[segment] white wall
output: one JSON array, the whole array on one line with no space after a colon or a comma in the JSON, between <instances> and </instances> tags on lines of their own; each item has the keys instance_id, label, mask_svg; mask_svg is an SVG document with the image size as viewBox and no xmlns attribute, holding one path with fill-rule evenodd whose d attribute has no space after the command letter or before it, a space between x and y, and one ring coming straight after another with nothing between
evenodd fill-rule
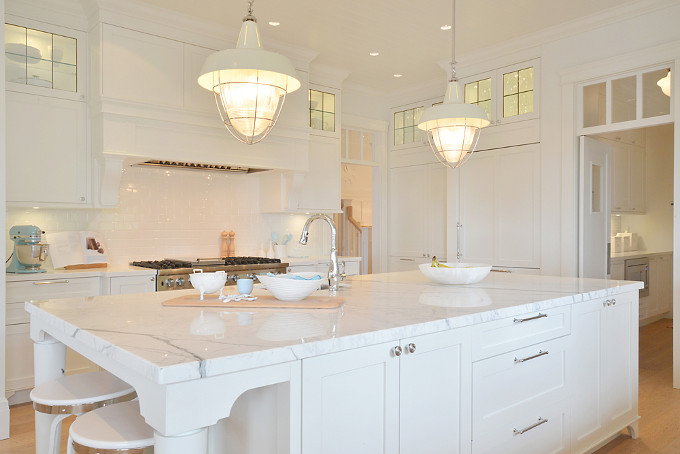
<instances>
[{"instance_id":1,"label":"white wall","mask_svg":"<svg viewBox=\"0 0 680 454\"><path fill-rule=\"evenodd\" d=\"M673 207L671 203L673 199L673 125L664 125L646 129L645 159L646 169L646 209L645 214L622 214L619 219L621 231L626 229L639 235L638 246L640 250L660 252L661 251L673 251Z\"/></svg>"},{"instance_id":2,"label":"white wall","mask_svg":"<svg viewBox=\"0 0 680 454\"><path fill-rule=\"evenodd\" d=\"M4 175L6 167L5 162L5 92L3 88L0 92L0 168L3 175L2 184L0 184L0 225L5 226L5 180ZM5 275L4 270L0 274L0 389L5 390ZM0 439L4 439L9 437L9 412L8 403L5 397L4 392L0 396ZM4 0L0 0L0 24L4 24L5 12ZM3 57L0 62L0 80L4 81L5 77L5 62ZM4 243L0 241L0 257L6 257L6 253ZM4 25L0 31L0 42L4 44Z\"/></svg>"},{"instance_id":3,"label":"white wall","mask_svg":"<svg viewBox=\"0 0 680 454\"><path fill-rule=\"evenodd\" d=\"M166 170L154 168L127 167L122 178L119 207L115 209L53 209L7 208L7 229L14 224L35 224L48 233L73 230L95 230L103 236L111 264L126 264L133 260L146 260L190 256L214 257L218 255L222 230L234 230L236 234L236 255L256 255L261 246L266 252L271 232L292 233L294 237L289 244L289 254L298 256L319 255L328 249L323 241L325 227L320 223L313 224L308 245L303 247L296 243L307 215L263 214L259 213L259 177L255 175L233 175L198 171Z\"/></svg>"}]
</instances>

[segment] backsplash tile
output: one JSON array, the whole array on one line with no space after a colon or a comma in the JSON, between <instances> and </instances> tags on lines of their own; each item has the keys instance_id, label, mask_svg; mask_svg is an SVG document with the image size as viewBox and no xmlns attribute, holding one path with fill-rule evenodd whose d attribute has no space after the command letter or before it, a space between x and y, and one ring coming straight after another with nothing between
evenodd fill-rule
<instances>
[{"instance_id":1,"label":"backsplash tile","mask_svg":"<svg viewBox=\"0 0 680 454\"><path fill-rule=\"evenodd\" d=\"M259 176L138 167L126 167L122 176L118 209L39 209L7 207L7 230L15 224L35 224L48 233L73 230L93 230L102 235L107 245L110 262L114 265L125 264L133 260L148 260L176 256L196 256L213 257L219 255L222 230L233 230L236 234L236 255L255 255L261 247L266 253L271 232L276 231L280 236L292 232L293 238L289 244L289 255L300 256L326 255L329 229L322 223L313 223L309 243L304 247L296 243L307 215L261 214L259 210ZM8 255L13 246L6 233Z\"/></svg>"}]
</instances>

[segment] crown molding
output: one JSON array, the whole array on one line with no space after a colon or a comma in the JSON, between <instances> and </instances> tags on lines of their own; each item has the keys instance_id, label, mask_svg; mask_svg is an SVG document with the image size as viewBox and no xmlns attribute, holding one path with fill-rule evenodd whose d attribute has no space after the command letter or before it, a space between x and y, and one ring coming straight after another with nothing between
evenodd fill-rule
<instances>
[{"instance_id":1,"label":"crown molding","mask_svg":"<svg viewBox=\"0 0 680 454\"><path fill-rule=\"evenodd\" d=\"M5 14L54 25L83 31L87 31L87 22L84 16L82 2L79 0L10 0L5 3Z\"/></svg>"},{"instance_id":2,"label":"crown molding","mask_svg":"<svg viewBox=\"0 0 680 454\"><path fill-rule=\"evenodd\" d=\"M339 89L342 87L343 81L349 76L350 71L340 68L316 63L312 62L310 66L310 78L309 82L313 84L320 85L332 88Z\"/></svg>"}]
</instances>

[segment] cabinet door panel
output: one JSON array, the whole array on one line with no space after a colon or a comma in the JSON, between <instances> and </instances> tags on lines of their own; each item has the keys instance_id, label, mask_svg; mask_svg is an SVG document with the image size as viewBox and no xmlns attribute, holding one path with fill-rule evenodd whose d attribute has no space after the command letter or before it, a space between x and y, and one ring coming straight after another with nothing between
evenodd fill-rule
<instances>
[{"instance_id":1,"label":"cabinet door panel","mask_svg":"<svg viewBox=\"0 0 680 454\"><path fill-rule=\"evenodd\" d=\"M124 276L120 277L114 277L110 278L110 295L123 294L154 292L155 290L156 284L154 276Z\"/></svg>"},{"instance_id":2,"label":"cabinet door panel","mask_svg":"<svg viewBox=\"0 0 680 454\"><path fill-rule=\"evenodd\" d=\"M104 24L102 31L103 36L102 53L102 70L105 75L102 82L102 96L124 100L147 103L164 106L183 107L183 45L179 42L115 26Z\"/></svg>"},{"instance_id":3,"label":"cabinet door panel","mask_svg":"<svg viewBox=\"0 0 680 454\"><path fill-rule=\"evenodd\" d=\"M309 148L309 170L304 176L304 182L300 192L298 206L293 208L301 210L340 210L341 206L340 142L336 139L311 136Z\"/></svg>"},{"instance_id":4,"label":"cabinet door panel","mask_svg":"<svg viewBox=\"0 0 680 454\"><path fill-rule=\"evenodd\" d=\"M302 369L302 452L306 454L374 454L398 452L399 406L398 398L399 394L398 359L390 356L390 350L397 342L360 348L347 351L303 360Z\"/></svg>"},{"instance_id":5,"label":"cabinet door panel","mask_svg":"<svg viewBox=\"0 0 680 454\"><path fill-rule=\"evenodd\" d=\"M447 244L446 240L447 228L447 196L455 197L455 194L447 194L447 167L439 164L430 166L429 186L427 195L429 206L426 213L426 223L429 227L429 244L426 253L430 255L434 255L441 259L446 258L447 252Z\"/></svg>"},{"instance_id":6,"label":"cabinet door panel","mask_svg":"<svg viewBox=\"0 0 680 454\"><path fill-rule=\"evenodd\" d=\"M470 436L468 423L462 424L461 418L466 419L470 412L469 383L469 367L470 361L467 330L456 330L404 340L400 343L406 352L400 359L400 454L448 454L469 452ZM415 353L408 353L408 347L411 343L416 347Z\"/></svg>"},{"instance_id":7,"label":"cabinet door panel","mask_svg":"<svg viewBox=\"0 0 680 454\"><path fill-rule=\"evenodd\" d=\"M494 233L497 220L497 207L495 203L495 182L497 177L496 158L494 152L475 154L460 170L460 216L462 227L461 233L463 260L467 262L476 262L497 264L495 259L496 241Z\"/></svg>"},{"instance_id":8,"label":"cabinet door panel","mask_svg":"<svg viewBox=\"0 0 680 454\"><path fill-rule=\"evenodd\" d=\"M50 98L22 93L6 92L7 147L6 168L11 170L6 175L7 201L27 203L58 203L81 204L87 203L87 193L89 166L86 139L86 104L82 102Z\"/></svg>"},{"instance_id":9,"label":"cabinet door panel","mask_svg":"<svg viewBox=\"0 0 680 454\"><path fill-rule=\"evenodd\" d=\"M628 151L620 144L616 144L616 146L612 146L611 189L612 211L628 211L628 188L629 168Z\"/></svg>"},{"instance_id":10,"label":"cabinet door panel","mask_svg":"<svg viewBox=\"0 0 680 454\"><path fill-rule=\"evenodd\" d=\"M412 166L392 169L390 173L390 221L389 225L390 233L390 256L419 257L425 252L425 216L430 215L426 211L424 205L428 186L426 166Z\"/></svg>"},{"instance_id":11,"label":"cabinet door panel","mask_svg":"<svg viewBox=\"0 0 680 454\"><path fill-rule=\"evenodd\" d=\"M629 146L629 206L631 211L636 212L645 212L645 152L638 147Z\"/></svg>"}]
</instances>

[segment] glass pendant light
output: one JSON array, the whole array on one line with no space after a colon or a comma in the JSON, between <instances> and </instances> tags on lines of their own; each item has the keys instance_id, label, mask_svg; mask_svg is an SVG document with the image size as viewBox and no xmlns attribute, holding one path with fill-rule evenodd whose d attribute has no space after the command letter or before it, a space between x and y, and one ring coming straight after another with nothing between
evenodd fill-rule
<instances>
[{"instance_id":1,"label":"glass pendant light","mask_svg":"<svg viewBox=\"0 0 680 454\"><path fill-rule=\"evenodd\" d=\"M244 17L236 48L219 51L208 56L202 68L198 83L202 87L212 91L223 122L232 135L242 142L248 144L254 144L266 137L276 123L282 108L286 95L300 88L301 84L290 60L283 55L262 49L256 19L252 13L253 0L249 0L248 14Z\"/></svg>"},{"instance_id":2,"label":"glass pendant light","mask_svg":"<svg viewBox=\"0 0 680 454\"><path fill-rule=\"evenodd\" d=\"M671 72L670 69L666 76L657 81L657 84L661 89L664 94L670 97L671 93Z\"/></svg>"},{"instance_id":3,"label":"glass pendant light","mask_svg":"<svg viewBox=\"0 0 680 454\"><path fill-rule=\"evenodd\" d=\"M452 15L452 50L451 75L443 102L426 109L421 117L418 128L427 132L430 146L440 162L449 167L456 168L463 164L472 154L477 143L480 129L491 124L484 110L477 105L464 103L463 91L456 77L455 64L455 0L453 0Z\"/></svg>"}]
</instances>

